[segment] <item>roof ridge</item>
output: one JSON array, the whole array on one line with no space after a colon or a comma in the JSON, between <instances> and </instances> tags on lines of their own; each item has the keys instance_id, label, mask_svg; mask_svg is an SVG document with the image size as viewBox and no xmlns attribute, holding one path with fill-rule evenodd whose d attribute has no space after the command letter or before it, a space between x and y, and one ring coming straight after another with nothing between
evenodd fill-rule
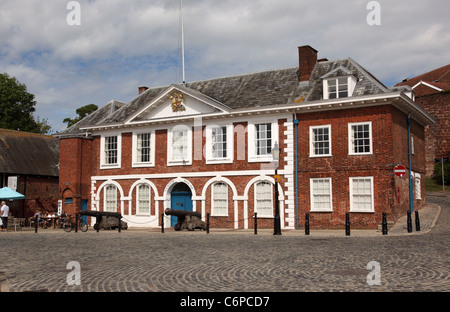
<instances>
[{"instance_id":1,"label":"roof ridge","mask_svg":"<svg viewBox=\"0 0 450 312\"><path fill-rule=\"evenodd\" d=\"M0 128L0 133L3 132L7 132L14 133L18 135L22 135L37 136L44 138L53 138L53 136L52 135L37 133L30 132L18 130L8 129Z\"/></svg>"},{"instance_id":2,"label":"roof ridge","mask_svg":"<svg viewBox=\"0 0 450 312\"><path fill-rule=\"evenodd\" d=\"M366 77L371 80L372 80L373 83L377 84L380 89L385 92L389 92L390 91L389 87L388 87L377 78L370 72L356 61L350 57L346 58L361 72L366 74Z\"/></svg>"},{"instance_id":3,"label":"roof ridge","mask_svg":"<svg viewBox=\"0 0 450 312\"><path fill-rule=\"evenodd\" d=\"M186 84L191 84L203 82L218 80L223 79L233 78L238 77L242 77L255 75L264 73L280 71L288 70L293 69L298 69L298 66L292 66L288 67L280 68L276 69L264 70L246 73L245 74L233 75L225 76L216 78L212 78L194 81L190 82L186 82Z\"/></svg>"}]
</instances>

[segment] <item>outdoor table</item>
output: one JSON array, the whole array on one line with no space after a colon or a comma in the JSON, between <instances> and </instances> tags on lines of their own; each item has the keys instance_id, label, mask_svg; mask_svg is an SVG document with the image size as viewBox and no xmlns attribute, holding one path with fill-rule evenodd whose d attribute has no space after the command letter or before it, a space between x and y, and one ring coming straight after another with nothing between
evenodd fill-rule
<instances>
[{"instance_id":1,"label":"outdoor table","mask_svg":"<svg viewBox=\"0 0 450 312\"><path fill-rule=\"evenodd\" d=\"M40 218L44 219L48 221L51 221L51 226L52 228L56 228L56 225L55 220L59 217L55 216L50 217L46 216L48 217L42 217Z\"/></svg>"}]
</instances>

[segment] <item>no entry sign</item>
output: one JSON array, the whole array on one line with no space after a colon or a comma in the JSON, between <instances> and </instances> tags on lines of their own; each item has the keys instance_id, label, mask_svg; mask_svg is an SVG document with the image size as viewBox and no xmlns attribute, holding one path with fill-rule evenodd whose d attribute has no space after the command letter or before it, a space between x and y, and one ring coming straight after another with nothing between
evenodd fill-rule
<instances>
[{"instance_id":1,"label":"no entry sign","mask_svg":"<svg viewBox=\"0 0 450 312\"><path fill-rule=\"evenodd\" d=\"M394 169L394 173L396 176L401 177L406 174L406 169L405 167L401 165L397 165Z\"/></svg>"}]
</instances>

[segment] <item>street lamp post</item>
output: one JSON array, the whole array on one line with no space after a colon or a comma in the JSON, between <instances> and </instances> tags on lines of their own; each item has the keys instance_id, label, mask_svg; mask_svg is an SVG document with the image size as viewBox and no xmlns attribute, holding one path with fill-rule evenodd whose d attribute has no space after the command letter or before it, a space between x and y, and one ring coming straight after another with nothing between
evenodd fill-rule
<instances>
[{"instance_id":1,"label":"street lamp post","mask_svg":"<svg viewBox=\"0 0 450 312\"><path fill-rule=\"evenodd\" d=\"M278 184L278 180L279 178L277 170L278 168L280 153L280 149L276 141L275 144L272 150L272 154L275 168L275 208L274 227L274 231L273 235L282 235L281 230L281 223L279 209L279 205Z\"/></svg>"}]
</instances>

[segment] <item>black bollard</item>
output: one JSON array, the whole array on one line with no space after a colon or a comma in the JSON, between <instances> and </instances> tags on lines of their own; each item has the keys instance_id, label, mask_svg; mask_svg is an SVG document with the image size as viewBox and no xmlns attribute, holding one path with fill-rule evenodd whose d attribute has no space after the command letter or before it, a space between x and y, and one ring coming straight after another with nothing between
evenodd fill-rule
<instances>
[{"instance_id":1,"label":"black bollard","mask_svg":"<svg viewBox=\"0 0 450 312\"><path fill-rule=\"evenodd\" d=\"M387 235L388 233L387 221L386 217L386 213L384 211L382 214L382 233L383 235Z\"/></svg>"},{"instance_id":2,"label":"black bollard","mask_svg":"<svg viewBox=\"0 0 450 312\"><path fill-rule=\"evenodd\" d=\"M206 229L206 233L209 234L210 222L210 215L211 214L207 213L207 220Z\"/></svg>"},{"instance_id":3,"label":"black bollard","mask_svg":"<svg viewBox=\"0 0 450 312\"><path fill-rule=\"evenodd\" d=\"M420 224L419 215L419 211L415 211L415 217L416 231L420 231Z\"/></svg>"},{"instance_id":4,"label":"black bollard","mask_svg":"<svg viewBox=\"0 0 450 312\"><path fill-rule=\"evenodd\" d=\"M39 219L36 215L35 222L35 233L39 233L38 232Z\"/></svg>"},{"instance_id":5,"label":"black bollard","mask_svg":"<svg viewBox=\"0 0 450 312\"><path fill-rule=\"evenodd\" d=\"M161 233L164 233L164 214L161 214Z\"/></svg>"},{"instance_id":6,"label":"black bollard","mask_svg":"<svg viewBox=\"0 0 450 312\"><path fill-rule=\"evenodd\" d=\"M346 236L350 236L350 226L349 213L346 213L346 231L345 229Z\"/></svg>"},{"instance_id":7,"label":"black bollard","mask_svg":"<svg viewBox=\"0 0 450 312\"><path fill-rule=\"evenodd\" d=\"M407 232L410 233L412 232L412 224L411 215L410 211L407 211Z\"/></svg>"},{"instance_id":8,"label":"black bollard","mask_svg":"<svg viewBox=\"0 0 450 312\"><path fill-rule=\"evenodd\" d=\"M305 218L305 235L309 235L310 233L309 217L309 213L306 213Z\"/></svg>"},{"instance_id":9,"label":"black bollard","mask_svg":"<svg viewBox=\"0 0 450 312\"><path fill-rule=\"evenodd\" d=\"M257 213L254 213L254 234L257 235Z\"/></svg>"}]
</instances>

